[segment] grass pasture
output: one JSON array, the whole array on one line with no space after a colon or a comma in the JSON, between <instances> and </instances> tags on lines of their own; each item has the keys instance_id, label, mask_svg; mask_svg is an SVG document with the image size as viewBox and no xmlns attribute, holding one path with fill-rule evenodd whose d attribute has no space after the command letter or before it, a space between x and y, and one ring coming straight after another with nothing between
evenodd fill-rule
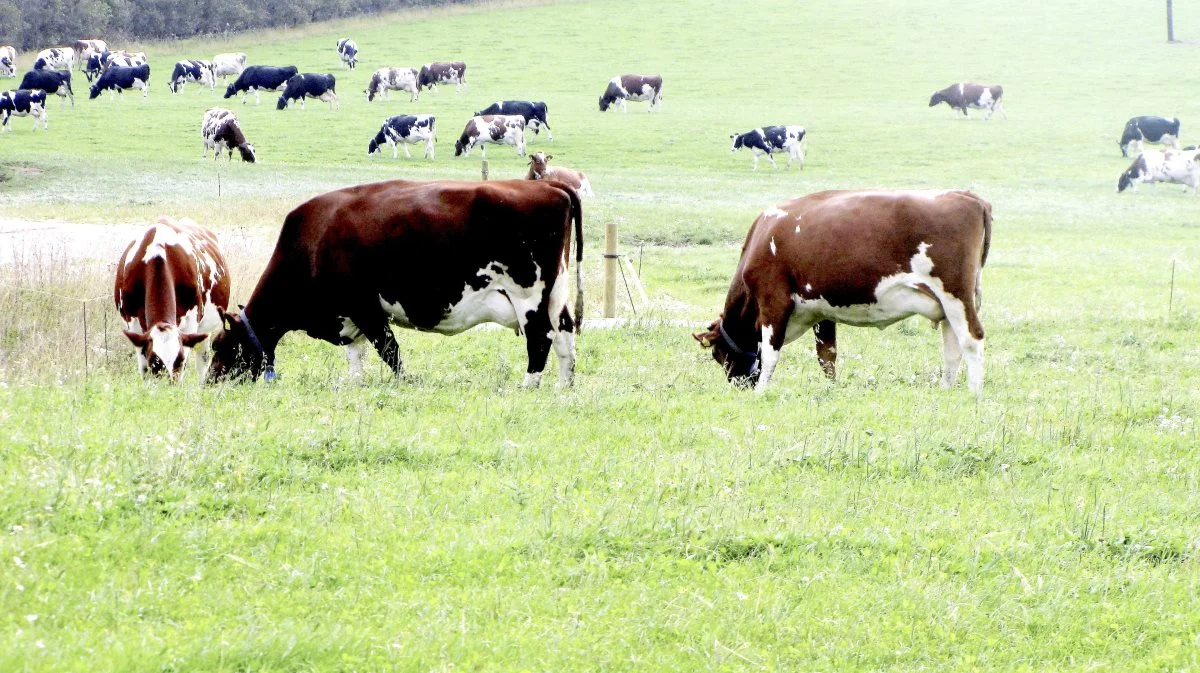
<instances>
[{"instance_id":1,"label":"grass pasture","mask_svg":"<svg viewBox=\"0 0 1200 673\"><path fill-rule=\"evenodd\" d=\"M1184 143L1200 141L1200 106L1183 76L1147 77L1148 63L1182 74L1200 67L1197 44L1164 44L1161 15L1087 2L740 3L615 1L502 4L369 18L220 40L144 43L153 71L150 97L87 101L80 75L75 107L50 103L50 133L31 133L25 117L0 138L0 671L770 670L789 671L1098 670L1179 671L1200 669L1200 475L1196 419L1200 414L1200 199L1165 185L1117 195L1119 130L1136 113L1180 116ZM735 393L684 330L644 321L621 330L584 329L575 389L520 390L524 343L502 331L398 335L411 381L394 383L371 355L366 386L347 385L340 350L294 334L281 344L279 385L215 387L138 382L131 352L115 333L109 268L129 226L165 214L190 217L222 232L242 300L260 273L283 215L303 199L336 186L390 178L477 178L479 158L454 159L453 142L471 112L501 98L546 99L556 140L532 143L590 176L598 197L584 203L588 317L599 315L602 225L618 221L627 250L640 243L651 317L705 321L719 311L743 234L758 211L784 198L832 187L969 187L994 203L996 228L984 279L987 377L983 399L935 386L941 339L916 320L881 331L840 329L840 380L825 383L805 339L787 348L768 394ZM260 107L165 88L171 63L224 51L338 75L342 108L277 111L269 94ZM469 88L368 104L361 92L375 66L467 60ZM806 169L750 172L749 154L729 154L728 134L769 123L803 123L811 131ZM429 111L440 118L437 160L365 157L365 146L386 115ZM200 161L199 118L214 103L235 109L262 160L255 166ZM1004 84L1008 119L964 121L926 105L930 91L962 79ZM598 113L596 102L607 80L622 71L663 74L665 110ZM518 177L526 166L509 147L488 148L493 177ZM358 71L342 70L332 47L350 34L362 50ZM1200 11L1176 3L1177 35L1200 34ZM92 298L86 343L78 303L60 297Z\"/></svg>"}]
</instances>

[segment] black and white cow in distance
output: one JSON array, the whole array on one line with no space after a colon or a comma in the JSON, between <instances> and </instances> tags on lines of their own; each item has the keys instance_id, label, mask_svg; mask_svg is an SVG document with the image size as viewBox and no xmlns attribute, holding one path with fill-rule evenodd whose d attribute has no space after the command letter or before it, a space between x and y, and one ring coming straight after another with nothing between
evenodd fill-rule
<instances>
[{"instance_id":1,"label":"black and white cow in distance","mask_svg":"<svg viewBox=\"0 0 1200 673\"><path fill-rule=\"evenodd\" d=\"M34 118L33 130L36 131L38 120L42 121L44 129L48 131L48 114L46 110L46 92L39 90L20 90L11 90L0 93L0 129L7 128L11 116L30 116Z\"/></svg>"},{"instance_id":2,"label":"black and white cow in distance","mask_svg":"<svg viewBox=\"0 0 1200 673\"><path fill-rule=\"evenodd\" d=\"M998 85L984 85L973 83L964 82L955 84L933 93L928 106L933 107L943 102L949 105L952 109L961 111L964 117L968 116L967 108L987 110L984 119L989 119L997 110L1007 119L1007 115L1002 104L1003 88Z\"/></svg>"},{"instance_id":3,"label":"black and white cow in distance","mask_svg":"<svg viewBox=\"0 0 1200 673\"><path fill-rule=\"evenodd\" d=\"M75 50L70 47L56 47L43 50L37 54L33 65L33 69L50 69L69 70L73 67L75 60Z\"/></svg>"},{"instance_id":4,"label":"black and white cow in distance","mask_svg":"<svg viewBox=\"0 0 1200 673\"><path fill-rule=\"evenodd\" d=\"M57 94L60 98L60 104L68 98L74 105L73 92L71 85L72 75L70 71L45 70L31 70L23 76L19 89L30 90L38 89L50 94Z\"/></svg>"},{"instance_id":5,"label":"black and white cow in distance","mask_svg":"<svg viewBox=\"0 0 1200 673\"><path fill-rule=\"evenodd\" d=\"M395 68L385 67L377 70L373 73L365 93L369 102L380 96L388 100L390 89L410 92L410 102L417 101L419 97L420 88L418 84L419 74L415 68Z\"/></svg>"},{"instance_id":6,"label":"black and white cow in distance","mask_svg":"<svg viewBox=\"0 0 1200 673\"><path fill-rule=\"evenodd\" d=\"M109 55L103 60L102 67L102 72L114 67L136 67L144 64L148 64L148 58L144 52L138 52L118 51L116 52L105 52Z\"/></svg>"},{"instance_id":7,"label":"black and white cow in distance","mask_svg":"<svg viewBox=\"0 0 1200 673\"><path fill-rule=\"evenodd\" d=\"M341 59L344 64L348 65L351 70L356 67L358 51L356 43L350 38L343 38L338 40L337 45L337 50Z\"/></svg>"},{"instance_id":8,"label":"black and white cow in distance","mask_svg":"<svg viewBox=\"0 0 1200 673\"><path fill-rule=\"evenodd\" d=\"M301 108L304 109L306 98L314 98L328 103L332 110L335 106L340 111L340 103L335 91L336 80L332 74L303 73L295 75L289 79L283 92L279 98L277 104L277 110L285 110L292 101L299 100Z\"/></svg>"},{"instance_id":9,"label":"black and white cow in distance","mask_svg":"<svg viewBox=\"0 0 1200 673\"><path fill-rule=\"evenodd\" d=\"M1162 182L1185 185L1184 192L1190 187L1194 197L1200 184L1200 150L1170 150L1166 151L1148 150L1142 152L1128 169L1120 177L1118 183L1118 193L1130 188L1136 192L1138 183L1153 183Z\"/></svg>"},{"instance_id":10,"label":"black and white cow in distance","mask_svg":"<svg viewBox=\"0 0 1200 673\"><path fill-rule=\"evenodd\" d=\"M1135 153L1140 153L1144 148L1144 143L1161 144L1174 149L1179 149L1180 122L1179 118L1169 118L1154 116L1139 116L1129 119L1125 125L1122 136L1118 143L1123 156L1129 156L1129 150L1132 145Z\"/></svg>"},{"instance_id":11,"label":"black and white cow in distance","mask_svg":"<svg viewBox=\"0 0 1200 673\"><path fill-rule=\"evenodd\" d=\"M607 111L609 107L619 102L623 112L627 112L626 101L649 101L648 111L652 111L657 107L661 109L663 81L661 76L655 75L648 76L633 74L627 74L614 77L608 84L606 90L599 100L599 108L601 112Z\"/></svg>"},{"instance_id":12,"label":"black and white cow in distance","mask_svg":"<svg viewBox=\"0 0 1200 673\"><path fill-rule=\"evenodd\" d=\"M91 56L97 54L101 54L108 51L108 45L104 40L96 39L80 39L75 42L73 46L81 69Z\"/></svg>"},{"instance_id":13,"label":"black and white cow in distance","mask_svg":"<svg viewBox=\"0 0 1200 673\"><path fill-rule=\"evenodd\" d=\"M553 141L553 136L548 123L548 109L545 102L537 101L507 100L509 101L499 101L480 111L475 112L473 116L498 115L520 115L526 119L526 128L537 135L543 127L548 131L548 140Z\"/></svg>"},{"instance_id":14,"label":"black and white cow in distance","mask_svg":"<svg viewBox=\"0 0 1200 673\"><path fill-rule=\"evenodd\" d=\"M97 77L102 74L108 61L112 56L111 52L106 51L99 54L91 54L84 62L84 73L90 83Z\"/></svg>"},{"instance_id":15,"label":"black and white cow in distance","mask_svg":"<svg viewBox=\"0 0 1200 673\"><path fill-rule=\"evenodd\" d=\"M469 156L472 149L478 145L481 149L482 156L486 159L486 144L515 145L518 157L526 155L524 134L525 124L524 117L517 115L486 115L473 117L466 125L459 140L455 144L455 156L465 155Z\"/></svg>"},{"instance_id":16,"label":"black and white cow in distance","mask_svg":"<svg viewBox=\"0 0 1200 673\"><path fill-rule=\"evenodd\" d=\"M227 84L227 77L231 75L238 76L245 70L246 66L247 57L245 53L223 53L215 55L212 61L214 73L214 77L221 77Z\"/></svg>"},{"instance_id":17,"label":"black and white cow in distance","mask_svg":"<svg viewBox=\"0 0 1200 673\"><path fill-rule=\"evenodd\" d=\"M289 331L305 331L312 337L346 347L352 377L362 376L362 360L369 343L398 377L404 372L392 325L450 336L484 323L497 323L525 336L528 360L525 386L538 387L551 350L558 356L558 386L572 385L575 365L575 339L583 302L580 265L584 254L580 197L564 184L548 181L501 180L493 181L382 182L349 187L315 197L292 211L284 222L273 254L243 310L223 316L224 330L214 337L209 382L274 376L276 346ZM569 266L573 223L577 290L574 313L569 307Z\"/></svg>"},{"instance_id":18,"label":"black and white cow in distance","mask_svg":"<svg viewBox=\"0 0 1200 673\"><path fill-rule=\"evenodd\" d=\"M428 113L421 115L400 115L391 117L385 120L380 130L368 144L368 156L379 153L385 143L392 147L394 160L398 158L398 147L403 147L407 158L412 159L408 144L425 143L425 157L432 160L435 156L436 128L436 118Z\"/></svg>"},{"instance_id":19,"label":"black and white cow in distance","mask_svg":"<svg viewBox=\"0 0 1200 673\"><path fill-rule=\"evenodd\" d=\"M173 94L183 91L187 83L197 83L202 86L208 85L211 91L215 90L215 78L212 64L206 60L179 60L175 65L169 84L171 90Z\"/></svg>"},{"instance_id":20,"label":"black and white cow in distance","mask_svg":"<svg viewBox=\"0 0 1200 673\"><path fill-rule=\"evenodd\" d=\"M456 62L434 62L423 65L419 72L419 86L435 91L438 84L455 84L457 92L467 87L466 72L466 62L458 61Z\"/></svg>"},{"instance_id":21,"label":"black and white cow in distance","mask_svg":"<svg viewBox=\"0 0 1200 673\"><path fill-rule=\"evenodd\" d=\"M253 92L256 98L256 105L260 103L259 91L278 91L284 88L290 78L297 75L298 71L296 66L277 67L273 66L252 65L247 67L238 77L235 82L227 87L224 98L228 99L240 93L242 94L242 103L245 104L248 93Z\"/></svg>"},{"instance_id":22,"label":"black and white cow in distance","mask_svg":"<svg viewBox=\"0 0 1200 673\"><path fill-rule=\"evenodd\" d=\"M731 134L732 144L731 151L735 152L742 148L750 148L754 161L753 170L757 171L760 155L765 155L776 169L777 165L771 155L775 152L787 151L789 156L787 167L790 168L794 160L798 160L802 170L804 163L804 157L802 145L806 132L803 126L790 125L788 126L769 126L757 128L741 134Z\"/></svg>"},{"instance_id":23,"label":"black and white cow in distance","mask_svg":"<svg viewBox=\"0 0 1200 673\"><path fill-rule=\"evenodd\" d=\"M16 67L17 51L13 46L9 45L0 46L0 76L7 77L16 77Z\"/></svg>"},{"instance_id":24,"label":"black and white cow in distance","mask_svg":"<svg viewBox=\"0 0 1200 673\"><path fill-rule=\"evenodd\" d=\"M95 99L105 90L112 92L114 97L129 89L141 89L143 93L143 98L147 98L149 85L150 69L148 64L143 64L135 67L123 67L119 66L110 68L102 74L90 90L90 99Z\"/></svg>"},{"instance_id":25,"label":"black and white cow in distance","mask_svg":"<svg viewBox=\"0 0 1200 673\"><path fill-rule=\"evenodd\" d=\"M201 158L206 158L209 148L213 150L215 161L223 151L229 151L227 160L231 161L233 150L237 148L243 161L249 163L255 163L256 159L254 146L248 142L235 116L231 111L221 108L211 108L205 112L201 128L202 139L204 146L204 152Z\"/></svg>"}]
</instances>

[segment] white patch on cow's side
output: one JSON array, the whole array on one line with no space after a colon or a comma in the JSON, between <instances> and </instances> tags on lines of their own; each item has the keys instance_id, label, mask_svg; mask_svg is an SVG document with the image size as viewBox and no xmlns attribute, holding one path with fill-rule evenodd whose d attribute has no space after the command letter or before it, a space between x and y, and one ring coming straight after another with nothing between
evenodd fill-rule
<instances>
[{"instance_id":1,"label":"white patch on cow's side","mask_svg":"<svg viewBox=\"0 0 1200 673\"><path fill-rule=\"evenodd\" d=\"M341 317L342 323L342 327L338 335L341 338L348 339L352 341L358 339L362 336L362 332L350 318L346 317Z\"/></svg>"},{"instance_id":2,"label":"white patch on cow's side","mask_svg":"<svg viewBox=\"0 0 1200 673\"><path fill-rule=\"evenodd\" d=\"M805 287L805 291L807 292L811 292L812 290L812 286L810 283L806 283Z\"/></svg>"},{"instance_id":3,"label":"white patch on cow's side","mask_svg":"<svg viewBox=\"0 0 1200 673\"><path fill-rule=\"evenodd\" d=\"M147 262L156 257L166 258L165 247L179 247L190 257L194 256L193 248L189 237L179 232L173 227L159 223L152 226L148 233L149 239L143 261Z\"/></svg>"},{"instance_id":4,"label":"white patch on cow's side","mask_svg":"<svg viewBox=\"0 0 1200 673\"><path fill-rule=\"evenodd\" d=\"M779 359L779 352L770 344L774 334L774 326L766 325L761 328L760 359L760 375L755 387L757 393L764 392L769 383Z\"/></svg>"},{"instance_id":5,"label":"white patch on cow's side","mask_svg":"<svg viewBox=\"0 0 1200 673\"><path fill-rule=\"evenodd\" d=\"M478 271L478 275L488 279L487 285L477 290L465 282L461 299L449 307L444 318L429 331L450 335L457 334L480 324L491 322L513 329L523 335L527 313L537 310L546 286L540 268L535 264L535 281L530 288L523 287L507 274L507 266L498 262L492 262ZM396 324L405 327L413 327L399 302L390 303L380 295L380 304Z\"/></svg>"},{"instance_id":6,"label":"white patch on cow's side","mask_svg":"<svg viewBox=\"0 0 1200 673\"><path fill-rule=\"evenodd\" d=\"M763 211L763 216L766 217L782 218L788 215L787 211L786 211L774 206Z\"/></svg>"},{"instance_id":7,"label":"white patch on cow's side","mask_svg":"<svg viewBox=\"0 0 1200 673\"><path fill-rule=\"evenodd\" d=\"M771 251L772 256L777 256L777 249L775 241L774 236L772 236L769 242L769 246Z\"/></svg>"},{"instance_id":8,"label":"white patch on cow's side","mask_svg":"<svg viewBox=\"0 0 1200 673\"><path fill-rule=\"evenodd\" d=\"M824 297L806 298L793 294L794 307L792 317L798 327L809 326L824 319L855 326L883 328L914 315L921 315L937 323L945 317L939 299L950 296L944 291L941 280L932 275L933 262L926 254L928 244L922 243L910 262L910 271L890 275L880 280L874 291L876 299L875 303L833 307ZM788 328L784 343L792 341L804 332ZM921 290L921 286L927 287L934 296Z\"/></svg>"}]
</instances>

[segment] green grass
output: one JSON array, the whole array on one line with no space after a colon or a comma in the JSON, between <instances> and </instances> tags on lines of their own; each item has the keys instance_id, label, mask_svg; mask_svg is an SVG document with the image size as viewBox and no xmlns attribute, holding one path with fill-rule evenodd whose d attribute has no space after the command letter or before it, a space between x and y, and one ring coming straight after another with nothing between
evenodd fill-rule
<instances>
[{"instance_id":1,"label":"green grass","mask_svg":"<svg viewBox=\"0 0 1200 673\"><path fill-rule=\"evenodd\" d=\"M387 178L477 178L478 158L454 160L452 143L471 112L498 98L546 99L557 141L532 145L589 174L599 196L585 204L589 317L598 315L601 227L618 221L626 244L644 243L643 274L656 317L706 321L719 311L745 230L758 211L785 198L829 187L971 187L995 204L995 238L984 278L987 380L983 399L935 386L941 340L927 324L911 321L884 331L841 329L841 378L825 382L804 339L786 350L772 390L762 397L733 391L683 329L653 326L583 331L576 389L523 391L524 343L502 331L477 331L451 338L405 332L398 335L412 382L394 383L373 355L364 387L348 385L340 350L295 333L280 346L280 384L207 388L139 382L108 301L108 261L73 261L46 241L0 262L0 671L765 670L1193 670L1200 667L1200 470L1197 466L1200 364L1200 201L1168 185L1117 196L1120 126L1132 114L1179 115L1189 144L1200 115L1186 75L1200 64L1195 44L1165 45L1158 10L1069 2L960 3L926 0L908 3L577 2L396 15L211 42L144 44L155 72L150 98L51 104L51 133L30 133L27 118L0 139L0 218L110 223L146 222L162 214L190 217L251 241L229 250L242 300L266 260L273 229L301 199L341 185ZM286 63L338 75L341 112L232 105L263 160L254 166L199 161L199 117L220 95L167 93L165 77L173 60L238 49L259 63ZM471 90L370 104L359 94L374 66L466 59ZM749 172L750 156L728 152L728 134L767 123L804 123L812 133L806 170ZM437 113L440 140L436 162L364 156L366 143L387 114ZM1004 84L1009 120L959 121L946 108L926 109L929 92L963 78ZM595 100L612 74L659 71L666 80L664 112L598 113ZM332 44L349 33L364 53L356 73L339 69ZM492 175L516 178L525 168L509 147L489 150ZM1177 33L1200 32L1200 11L1176 4ZM91 298L86 342L79 303L38 293Z\"/></svg>"}]
</instances>

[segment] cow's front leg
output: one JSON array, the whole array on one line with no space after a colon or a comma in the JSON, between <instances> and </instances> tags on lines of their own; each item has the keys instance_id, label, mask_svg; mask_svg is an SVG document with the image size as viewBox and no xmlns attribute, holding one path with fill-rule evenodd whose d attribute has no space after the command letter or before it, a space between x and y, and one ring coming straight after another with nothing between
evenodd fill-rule
<instances>
[{"instance_id":1,"label":"cow's front leg","mask_svg":"<svg viewBox=\"0 0 1200 673\"><path fill-rule=\"evenodd\" d=\"M759 377L755 387L755 393L764 393L768 386L778 362L780 351L783 345L786 328L786 321L780 320L762 322L760 329L760 368Z\"/></svg>"},{"instance_id":2,"label":"cow's front leg","mask_svg":"<svg viewBox=\"0 0 1200 673\"><path fill-rule=\"evenodd\" d=\"M836 379L836 360L837 356L836 339L836 322L826 320L818 322L814 327L814 331L816 346L817 359L826 377L831 381Z\"/></svg>"},{"instance_id":3,"label":"cow's front leg","mask_svg":"<svg viewBox=\"0 0 1200 673\"><path fill-rule=\"evenodd\" d=\"M765 155L772 165L773 169L777 170L778 166L773 158L772 153L769 152Z\"/></svg>"},{"instance_id":4,"label":"cow's front leg","mask_svg":"<svg viewBox=\"0 0 1200 673\"><path fill-rule=\"evenodd\" d=\"M403 142L403 147L406 157L406 159L412 159L411 154L407 142L405 142L404 144Z\"/></svg>"},{"instance_id":5,"label":"cow's front leg","mask_svg":"<svg viewBox=\"0 0 1200 673\"><path fill-rule=\"evenodd\" d=\"M357 383L362 381L364 372L363 361L367 346L367 340L360 337L345 346L345 351L349 367L349 376L352 381Z\"/></svg>"},{"instance_id":6,"label":"cow's front leg","mask_svg":"<svg viewBox=\"0 0 1200 673\"><path fill-rule=\"evenodd\" d=\"M555 345L555 334L551 327L547 306L544 304L530 314L528 320L524 326L524 330L527 343L528 366L523 385L528 388L535 388L539 386L552 345Z\"/></svg>"}]
</instances>

